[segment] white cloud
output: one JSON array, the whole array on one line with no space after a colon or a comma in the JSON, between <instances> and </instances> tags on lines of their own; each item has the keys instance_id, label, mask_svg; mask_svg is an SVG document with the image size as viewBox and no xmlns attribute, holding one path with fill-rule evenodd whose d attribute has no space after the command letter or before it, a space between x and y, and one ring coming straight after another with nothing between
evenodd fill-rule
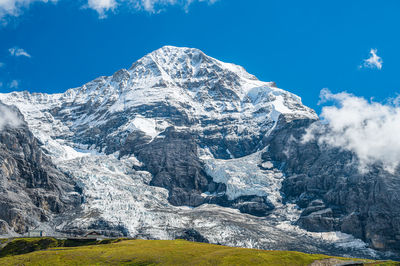
<instances>
[{"instance_id":1,"label":"white cloud","mask_svg":"<svg viewBox=\"0 0 400 266\"><path fill-rule=\"evenodd\" d=\"M320 116L323 122L327 122L328 131L321 132L321 128L315 125L310 128L305 136L304 140L307 141L316 137L316 133L323 133L318 139L319 142L354 152L358 157L360 164L360 170L366 171L371 164L380 163L390 172L394 172L400 161L400 106L395 104L399 102L399 98L393 99L386 104L369 101L361 97L357 97L351 94L344 92L336 94L332 94L329 90L325 89L321 91L321 100L324 102L329 101L333 101L336 105L323 107L322 112Z\"/></svg>"},{"instance_id":2,"label":"white cloud","mask_svg":"<svg viewBox=\"0 0 400 266\"><path fill-rule=\"evenodd\" d=\"M9 52L12 56L16 56L17 57L22 56L30 58L32 56L24 50L24 49L16 47L12 48L11 49L10 47Z\"/></svg>"},{"instance_id":3,"label":"white cloud","mask_svg":"<svg viewBox=\"0 0 400 266\"><path fill-rule=\"evenodd\" d=\"M8 107L5 107L7 106L1 104L0 107L0 132L6 126L16 127L20 125L21 124L21 120L18 118L17 114Z\"/></svg>"},{"instance_id":4,"label":"white cloud","mask_svg":"<svg viewBox=\"0 0 400 266\"><path fill-rule=\"evenodd\" d=\"M134 3L136 8L140 10L144 10L148 12L153 13L157 12L164 7L170 5L174 5L178 4L178 3L185 6L190 5L191 1L185 1L180 3L176 0L131 0L132 3Z\"/></svg>"},{"instance_id":5,"label":"white cloud","mask_svg":"<svg viewBox=\"0 0 400 266\"><path fill-rule=\"evenodd\" d=\"M98 13L100 18L104 18L106 17L105 14L107 11L113 10L116 8L117 4L116 0L88 0L87 6L86 7L94 10Z\"/></svg>"},{"instance_id":6,"label":"white cloud","mask_svg":"<svg viewBox=\"0 0 400 266\"><path fill-rule=\"evenodd\" d=\"M360 68L364 67L366 68L370 68L374 69L375 68L380 70L381 69L382 69L383 62L382 58L377 55L377 49L371 49L370 52L370 57L367 59L365 59L363 65L360 66Z\"/></svg>"},{"instance_id":7,"label":"white cloud","mask_svg":"<svg viewBox=\"0 0 400 266\"><path fill-rule=\"evenodd\" d=\"M132 7L137 10L142 10L151 13L158 13L166 8L166 7L175 5L184 7L183 8L187 11L190 5L196 2L204 2L210 4L217 2L219 0L86 0L85 8L93 9L99 14L99 18L105 18L107 12L113 11L120 7ZM31 4L36 2L45 3L56 3L60 0L0 0L0 22L6 22L8 17L16 17L22 14L24 9L28 9Z\"/></svg>"},{"instance_id":8,"label":"white cloud","mask_svg":"<svg viewBox=\"0 0 400 266\"><path fill-rule=\"evenodd\" d=\"M4 21L7 16L11 17L15 17L20 15L24 9L28 8L32 3L37 2L41 2L45 3L52 2L57 2L57 0L0 0L0 21L4 22Z\"/></svg>"},{"instance_id":9,"label":"white cloud","mask_svg":"<svg viewBox=\"0 0 400 266\"><path fill-rule=\"evenodd\" d=\"M9 88L14 89L18 89L19 86L19 82L16 80L12 80L10 84L9 83Z\"/></svg>"},{"instance_id":10,"label":"white cloud","mask_svg":"<svg viewBox=\"0 0 400 266\"><path fill-rule=\"evenodd\" d=\"M166 7L175 5L177 6L181 6L187 11L190 5L196 2L205 2L209 4L213 4L219 0L88 0L88 4L85 7L93 9L98 12L100 18L104 18L107 11L113 11L119 6L128 6L132 7L137 10L142 10L151 13L158 13L166 8Z\"/></svg>"},{"instance_id":11,"label":"white cloud","mask_svg":"<svg viewBox=\"0 0 400 266\"><path fill-rule=\"evenodd\" d=\"M134 3L137 9L141 9L151 13L155 13L160 11L164 8L171 5L179 5L184 7L187 12L188 8L192 3L197 2L206 2L210 4L212 4L218 1L219 0L130 0L130 2Z\"/></svg>"}]
</instances>

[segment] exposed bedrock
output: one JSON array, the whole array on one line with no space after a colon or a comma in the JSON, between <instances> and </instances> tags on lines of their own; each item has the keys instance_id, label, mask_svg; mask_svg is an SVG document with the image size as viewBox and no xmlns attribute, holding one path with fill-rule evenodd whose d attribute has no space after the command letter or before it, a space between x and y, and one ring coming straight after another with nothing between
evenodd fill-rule
<instances>
[{"instance_id":1,"label":"exposed bedrock","mask_svg":"<svg viewBox=\"0 0 400 266\"><path fill-rule=\"evenodd\" d=\"M152 173L153 178L150 184L168 189L169 193L169 202L176 206L189 206L196 207L205 203L219 204L220 206L238 208L241 212L252 214L258 216L264 216L274 209L274 205L265 197L255 196L243 196L229 200L225 193L226 191L226 185L222 183L217 183L205 172L203 162L199 159L198 142L193 134L185 130L179 132L173 127L168 128L154 140L147 144L143 142L145 137L141 134L135 134L129 137L125 146L123 154L130 152L134 153L140 161L144 164L142 168Z\"/></svg>"},{"instance_id":2,"label":"exposed bedrock","mask_svg":"<svg viewBox=\"0 0 400 266\"><path fill-rule=\"evenodd\" d=\"M47 156L42 151L36 138L32 135L18 110L0 103L0 107L6 108L16 116L12 119L18 119L17 125L7 125L0 130L0 222L2 219L1 231L4 232L8 227L18 233L24 233L30 228L34 227L40 222L49 222L52 214L62 213L79 205L81 200L80 195L76 192L77 188L73 180L58 170Z\"/></svg>"},{"instance_id":3,"label":"exposed bedrock","mask_svg":"<svg viewBox=\"0 0 400 266\"><path fill-rule=\"evenodd\" d=\"M365 172L360 172L356 157L353 153L321 144L316 140L302 143L302 137L307 127L315 121L309 119L288 121L282 115L279 122L273 133L265 140L269 145L269 151L262 155L266 159L271 160L287 175L283 183L282 190L287 200L295 201L300 207L304 209L300 218L297 223L307 230L319 232L328 231L340 231L351 234L369 243L371 247L380 250L389 250L400 251L400 172L391 173L386 171L379 165L375 165Z\"/></svg>"},{"instance_id":4,"label":"exposed bedrock","mask_svg":"<svg viewBox=\"0 0 400 266\"><path fill-rule=\"evenodd\" d=\"M207 243L209 243L209 241L197 231L196 230L191 228L192 229L184 229L180 230L175 233L175 239L183 239L189 241Z\"/></svg>"}]
</instances>

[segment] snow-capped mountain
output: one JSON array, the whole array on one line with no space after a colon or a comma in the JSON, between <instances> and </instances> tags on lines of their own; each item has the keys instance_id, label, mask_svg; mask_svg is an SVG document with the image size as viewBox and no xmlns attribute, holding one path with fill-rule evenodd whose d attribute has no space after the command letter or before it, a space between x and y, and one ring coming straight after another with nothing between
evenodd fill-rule
<instances>
[{"instance_id":1,"label":"snow-capped mountain","mask_svg":"<svg viewBox=\"0 0 400 266\"><path fill-rule=\"evenodd\" d=\"M326 226L326 216L317 213L332 208L330 200L324 198L326 191L312 194L303 186L296 191L291 182L305 173L293 169L293 157L303 162L292 149L299 147L300 130L319 119L314 111L302 104L299 97L276 87L274 82L263 82L246 72L242 67L222 62L208 56L196 49L166 46L141 58L128 69L119 70L112 76L98 78L78 88L70 89L60 94L17 92L0 94L0 101L18 108L44 152L64 175L77 185L83 199L78 208L65 210L61 215L54 212L47 220L36 220L36 225L43 224L56 233L80 233L96 228L106 234L159 239L190 238L228 245L273 249L288 249L341 255L380 256L379 252L368 248L369 238L365 235L357 235L352 228L341 230L342 219L350 213L329 214L329 219L337 219L338 226ZM383 242L382 250L390 250L385 239L369 246L376 248ZM315 230L308 225L317 219L319 219L321 230ZM19 234L28 228L8 226ZM301 208L316 216L312 220ZM355 235L358 239L339 231Z\"/></svg>"},{"instance_id":2,"label":"snow-capped mountain","mask_svg":"<svg viewBox=\"0 0 400 266\"><path fill-rule=\"evenodd\" d=\"M242 67L221 62L206 55L199 50L166 46L140 59L129 68L120 70L110 77L100 77L79 88L71 89L62 94L49 94L18 92L2 95L1 99L5 102L17 105L25 115L31 127L49 127L41 130L52 137L66 139L75 145L86 145L86 148L109 154L120 150L128 134L135 131L143 132L147 137L152 139L171 126L190 129L204 135L224 134L228 150L212 146L212 153L225 157L247 155L254 151L254 147L244 150L239 147L230 147L229 139L239 139L245 145L256 137L260 139L272 128L281 113L300 117L317 118L314 111L302 105L299 97L277 88L270 82L262 82L246 72ZM215 132L222 128L225 132Z\"/></svg>"},{"instance_id":3,"label":"snow-capped mountain","mask_svg":"<svg viewBox=\"0 0 400 266\"><path fill-rule=\"evenodd\" d=\"M264 148L262 140L272 129L281 114L296 118L317 119L314 111L302 105L299 97L275 87L273 83L261 82L238 66L221 62L208 56L196 49L170 47L166 46L144 57L132 65L129 70L120 70L110 77L101 77L79 88L71 89L64 93L52 95L21 92L2 95L0 99L9 104L16 105L24 114L34 133L42 143L49 143L44 148L53 155L55 161L66 158L71 158L71 148L104 154L113 154L118 157L135 155L148 171L155 175L151 183L169 189L171 202L176 205L198 206L202 203L220 201L218 196L203 197L202 192L213 193L222 186L216 186L204 170L199 159L198 153L203 152L216 159L225 159L246 156ZM240 181L225 180L229 185L226 195L231 202L241 196L268 196L264 191L272 183L258 177L260 188L250 188L256 181L252 178L245 184L246 175ZM161 158L156 158L154 150L161 149L169 149L168 153L176 152L178 157L187 152L181 163L182 167L191 168L186 171L175 171L176 157L162 158L171 162L169 177L162 174L165 169L155 166ZM274 208L265 198L262 203L264 209ZM176 191L174 182L184 186L184 190ZM197 175L193 183L191 179L193 174ZM170 146L173 141L180 142L176 145ZM186 184L182 184L182 179L186 179ZM276 190L280 186L272 185ZM208 186L213 186L210 192Z\"/></svg>"}]
</instances>

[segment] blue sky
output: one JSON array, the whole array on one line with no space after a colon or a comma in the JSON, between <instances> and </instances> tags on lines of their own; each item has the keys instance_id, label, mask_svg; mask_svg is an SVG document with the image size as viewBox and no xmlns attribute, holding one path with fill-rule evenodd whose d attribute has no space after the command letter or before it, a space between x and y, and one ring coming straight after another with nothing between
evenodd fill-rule
<instances>
[{"instance_id":1,"label":"blue sky","mask_svg":"<svg viewBox=\"0 0 400 266\"><path fill-rule=\"evenodd\" d=\"M279 87L301 96L305 104L318 110L319 92L324 88L328 88L334 93L346 91L368 99L372 97L378 101L397 96L400 86L398 62L400 62L400 2L396 0L374 1L364 0L328 1L242 0L193 1L189 6L187 0L88 0L77 1L67 0L50 1L38 0L2 0L0 4L0 91L27 90L34 92L62 92L69 88L79 86L101 75L110 75L119 69L129 67L132 63L146 54L165 45L185 46L199 48L212 57L241 65L248 71L264 81L275 81ZM364 60L370 58L371 48L377 55L369 66Z\"/></svg>"}]
</instances>

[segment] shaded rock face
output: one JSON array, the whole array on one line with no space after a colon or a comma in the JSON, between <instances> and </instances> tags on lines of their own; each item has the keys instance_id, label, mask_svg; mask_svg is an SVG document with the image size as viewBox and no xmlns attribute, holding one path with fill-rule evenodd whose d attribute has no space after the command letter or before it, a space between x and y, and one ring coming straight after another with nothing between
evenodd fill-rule
<instances>
[{"instance_id":1,"label":"shaded rock face","mask_svg":"<svg viewBox=\"0 0 400 266\"><path fill-rule=\"evenodd\" d=\"M75 227L65 227L62 232L63 233L72 236L84 236L93 231L97 232L101 235L114 238L124 237L128 237L128 233L126 228L124 226L120 225L113 225L103 219L99 218L99 219L95 220L85 228Z\"/></svg>"},{"instance_id":2,"label":"shaded rock face","mask_svg":"<svg viewBox=\"0 0 400 266\"><path fill-rule=\"evenodd\" d=\"M185 229L175 233L175 239L181 239L189 241L196 242L209 243L209 241L197 231L193 229Z\"/></svg>"},{"instance_id":3,"label":"shaded rock face","mask_svg":"<svg viewBox=\"0 0 400 266\"><path fill-rule=\"evenodd\" d=\"M10 231L12 231L9 226L8 223L3 220L0 220L0 235L10 235Z\"/></svg>"},{"instance_id":4,"label":"shaded rock face","mask_svg":"<svg viewBox=\"0 0 400 266\"><path fill-rule=\"evenodd\" d=\"M241 196L233 200L229 200L227 196L224 193L226 192L222 191L222 196L211 196L206 199L206 203L212 204L216 204L223 207L228 207L238 209L242 213L250 214L254 216L263 217L267 216L276 208L269 200L266 196L257 196L253 195L249 196Z\"/></svg>"},{"instance_id":5,"label":"shaded rock face","mask_svg":"<svg viewBox=\"0 0 400 266\"><path fill-rule=\"evenodd\" d=\"M76 185L70 178L62 173L52 164L51 160L44 155L37 141L29 130L23 119L22 115L15 109L0 103L0 107L6 108L15 114L20 121L18 126L5 125L0 131L0 220L3 220L2 228L6 228L5 222L12 230L18 233L25 233L29 228L34 227L40 222L49 222L51 218L52 214L58 214L78 206L80 202L80 197L78 193L75 193Z\"/></svg>"},{"instance_id":6,"label":"shaded rock face","mask_svg":"<svg viewBox=\"0 0 400 266\"><path fill-rule=\"evenodd\" d=\"M197 155L197 145L195 140L191 134L187 132L177 132L172 128L168 128L161 136L147 145L145 145L135 153L139 160L145 164L145 169L154 175L151 184L157 186L166 188L170 191L169 200L173 205L178 205L198 206L204 203L205 199L200 194L207 191L211 188L218 189L218 185L213 182L211 177L207 176Z\"/></svg>"},{"instance_id":7,"label":"shaded rock face","mask_svg":"<svg viewBox=\"0 0 400 266\"><path fill-rule=\"evenodd\" d=\"M255 196L242 196L230 201L225 193L226 191L226 185L222 183L217 183L205 172L203 163L198 156L198 148L200 141L196 139L194 134L187 131L178 131L173 127L168 128L155 139L149 143L144 143L143 134L135 134L128 138L124 151L132 153L143 163L141 170L149 171L153 176L150 185L166 188L169 192L169 202L176 206L187 206L196 207L206 203L217 204L221 206L237 208L242 212L258 216L264 216L274 209L274 205L265 197Z\"/></svg>"},{"instance_id":8,"label":"shaded rock face","mask_svg":"<svg viewBox=\"0 0 400 266\"><path fill-rule=\"evenodd\" d=\"M400 251L400 172L390 173L386 171L379 165L375 165L367 173L361 173L358 168L357 158L353 153L321 144L316 140L304 143L301 140L306 128L315 121L309 119L288 121L282 116L275 130L265 141L269 143L269 150L262 156L273 161L276 166L282 169L286 175L282 188L286 200L295 202L304 209L297 223L305 229L318 232L331 231L340 231L351 234L369 243L374 249Z\"/></svg>"}]
</instances>

